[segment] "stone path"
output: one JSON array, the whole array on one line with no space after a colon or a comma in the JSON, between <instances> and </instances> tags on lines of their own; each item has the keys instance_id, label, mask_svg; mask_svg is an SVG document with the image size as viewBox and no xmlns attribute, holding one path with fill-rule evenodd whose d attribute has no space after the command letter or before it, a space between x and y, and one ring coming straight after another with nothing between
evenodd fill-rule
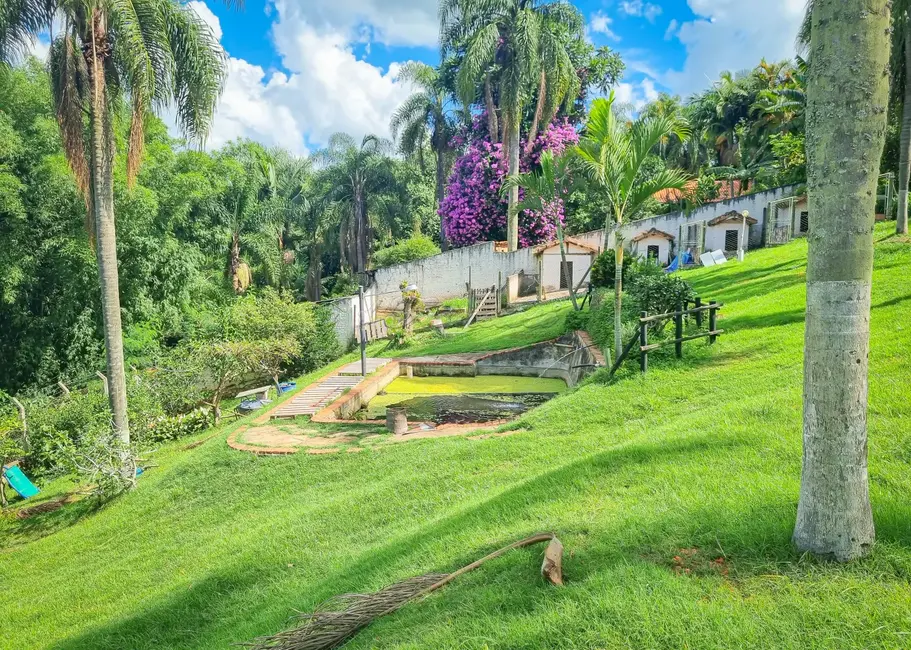
<instances>
[{"instance_id":1,"label":"stone path","mask_svg":"<svg viewBox=\"0 0 911 650\"><path fill-rule=\"evenodd\" d=\"M337 374L344 376L361 376L361 361L359 360L348 364L339 369ZM393 359L385 358L372 358L368 357L366 360L367 370L367 375L372 373L388 364Z\"/></svg>"},{"instance_id":2,"label":"stone path","mask_svg":"<svg viewBox=\"0 0 911 650\"><path fill-rule=\"evenodd\" d=\"M354 388L363 378L359 374L355 376L331 375L319 383L304 390L296 396L271 412L269 418L292 418L303 415L312 415L336 399L347 389Z\"/></svg>"}]
</instances>

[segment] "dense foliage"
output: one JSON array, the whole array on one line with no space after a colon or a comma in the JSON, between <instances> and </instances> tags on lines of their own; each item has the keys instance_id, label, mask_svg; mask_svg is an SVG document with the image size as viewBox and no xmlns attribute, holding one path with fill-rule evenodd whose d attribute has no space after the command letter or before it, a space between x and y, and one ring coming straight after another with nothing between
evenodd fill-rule
<instances>
[{"instance_id":1,"label":"dense foliage","mask_svg":"<svg viewBox=\"0 0 911 650\"><path fill-rule=\"evenodd\" d=\"M480 242L505 239L507 199L500 192L508 171L502 144L491 141L485 127L486 117L482 115L475 119L473 128L461 136L465 143L465 153L457 159L448 183L445 198L439 210L447 236L454 246L465 246ZM559 120L550 125L537 138L530 152L522 141L523 156L520 161L520 171L526 172L536 165L544 151L551 151L557 156L578 141L577 133L567 120ZM563 202L555 202L543 212L527 209L521 212L519 218L519 240L522 247L552 240L556 231L556 219L563 219Z\"/></svg>"},{"instance_id":2,"label":"dense foliage","mask_svg":"<svg viewBox=\"0 0 911 650\"><path fill-rule=\"evenodd\" d=\"M199 328L246 295L259 295L269 288L284 295L277 309L288 323L302 323L291 299L318 298L326 291L352 291L350 241L352 207L334 183L339 171L331 164L314 165L278 149L268 149L251 142L235 142L212 154L189 149L170 137L164 124L152 115L146 115L144 161L135 186L127 185L125 156L118 155L114 171L120 287L127 365L142 368L155 364L157 351L166 351L195 336ZM87 211L65 159L51 99L49 80L43 66L35 60L0 73L0 259L0 387L12 392L54 386L58 380L74 385L104 369L99 284L94 252L85 225ZM370 251L409 237L413 232L438 230L432 172L422 172L418 164L380 155L375 161L381 199L366 202ZM117 137L126 137L123 105L117 109ZM305 355L319 363L326 356L308 351Z\"/></svg>"},{"instance_id":3,"label":"dense foliage","mask_svg":"<svg viewBox=\"0 0 911 650\"><path fill-rule=\"evenodd\" d=\"M440 253L440 249L431 238L421 235L415 235L410 238L386 248L376 251L373 257L374 267L380 268L417 260L432 256Z\"/></svg>"}]
</instances>

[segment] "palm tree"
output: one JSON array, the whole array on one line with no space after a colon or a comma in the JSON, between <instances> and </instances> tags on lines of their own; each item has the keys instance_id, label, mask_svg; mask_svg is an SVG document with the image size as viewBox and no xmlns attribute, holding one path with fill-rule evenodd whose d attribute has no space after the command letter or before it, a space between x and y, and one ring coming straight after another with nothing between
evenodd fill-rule
<instances>
[{"instance_id":1,"label":"palm tree","mask_svg":"<svg viewBox=\"0 0 911 650\"><path fill-rule=\"evenodd\" d=\"M87 205L88 221L95 240L101 290L110 403L115 433L123 443L123 474L132 481L134 464L127 450L129 434L118 277L113 188L114 138L111 108L121 96L129 102L131 113L127 158L127 177L130 184L136 179L143 153L143 118L149 109L174 102L178 124L189 140L202 141L208 132L226 72L225 55L211 29L188 6L176 0L133 0L127 4L102 0L7 0L0 15L0 61L9 62L56 20L63 24L49 51L52 90L65 153ZM89 142L85 141L85 115L88 119Z\"/></svg>"},{"instance_id":2,"label":"palm tree","mask_svg":"<svg viewBox=\"0 0 911 650\"><path fill-rule=\"evenodd\" d=\"M911 179L911 0L894 0L892 4L891 61L892 80L896 96L898 88L903 88L902 113L899 152L898 195L898 208L896 224L896 233L903 234L908 232L909 192L909 179ZM797 47L804 50L810 47L813 27L812 15L815 0L808 0L805 15L797 37Z\"/></svg>"},{"instance_id":3,"label":"palm tree","mask_svg":"<svg viewBox=\"0 0 911 650\"><path fill-rule=\"evenodd\" d=\"M543 212L547 207L565 198L570 192L573 182L570 167L572 156L566 153L555 160L552 150L544 150L539 163L539 171L523 173L508 177L503 187L503 191L510 191L514 186L525 189L525 199L520 203L519 210L529 209ZM579 310L573 282L568 270L565 248L565 241L562 220L557 218L556 227L564 275L568 278L568 286L574 310Z\"/></svg>"},{"instance_id":4,"label":"palm tree","mask_svg":"<svg viewBox=\"0 0 911 650\"><path fill-rule=\"evenodd\" d=\"M425 143L429 138L430 146L436 157L436 201L438 210L443 200L447 158L451 152L450 140L455 130L454 121L447 115L446 100L446 93L441 84L439 72L431 66L417 62L409 62L404 65L399 74L399 79L413 83L418 89L394 114L391 121L391 127L393 138L399 141L399 147L402 153L410 157L417 156L423 170L424 166L423 152ZM440 239L441 249L445 251L448 247L445 230L441 221Z\"/></svg>"},{"instance_id":5,"label":"palm tree","mask_svg":"<svg viewBox=\"0 0 911 650\"><path fill-rule=\"evenodd\" d=\"M875 538L869 491L867 464L867 404L871 287L872 283L874 207L879 168L885 137L890 82L884 72L889 61L889 48L883 37L890 27L889 0L818 0L813 8L807 118L808 192L811 213L817 216L809 233L803 403L803 463L794 539L797 548L846 562L870 551Z\"/></svg>"},{"instance_id":6,"label":"palm tree","mask_svg":"<svg viewBox=\"0 0 911 650\"><path fill-rule=\"evenodd\" d=\"M355 274L364 274L367 269L371 228L369 213L370 204L380 199L391 175L389 168L387 152L391 149L391 143L374 135L366 135L359 145L349 134L337 133L330 137L329 146L316 154L316 161L325 166L333 180L332 185L331 200L346 205L349 216L341 222L339 241L340 253L343 263L350 265Z\"/></svg>"},{"instance_id":7,"label":"palm tree","mask_svg":"<svg viewBox=\"0 0 911 650\"><path fill-rule=\"evenodd\" d=\"M597 191L603 192L613 212L606 216L605 230L614 222L615 267L614 332L616 359L621 353L621 323L623 244L619 229L626 220L636 217L646 202L656 193L668 189L682 190L688 179L682 170L664 169L646 178L642 167L653 148L664 138L673 133L683 141L688 137L688 127L676 116L644 116L628 127L617 118L613 109L614 92L607 99L599 98L593 102L585 132L575 150L583 171Z\"/></svg>"},{"instance_id":8,"label":"palm tree","mask_svg":"<svg viewBox=\"0 0 911 650\"><path fill-rule=\"evenodd\" d=\"M478 84L483 84L492 137L500 130L502 147L508 154L508 174L513 176L519 173L521 122L527 98L537 91L537 103L527 141L533 143L540 125L549 123L562 103L570 107L578 93L581 83L567 49L571 38L582 34L584 21L578 9L564 0L442 0L440 7L441 39L444 54L457 47L464 48L464 56L456 78L459 98L466 107L476 101ZM509 251L518 248L518 186L509 192L507 230ZM497 129L491 82L495 81L503 125Z\"/></svg>"}]
</instances>

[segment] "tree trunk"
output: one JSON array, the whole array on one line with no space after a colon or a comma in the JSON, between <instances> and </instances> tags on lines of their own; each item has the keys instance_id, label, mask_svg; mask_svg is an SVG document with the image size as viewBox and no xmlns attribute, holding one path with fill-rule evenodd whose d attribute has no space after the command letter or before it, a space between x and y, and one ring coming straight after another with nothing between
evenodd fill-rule
<instances>
[{"instance_id":1,"label":"tree trunk","mask_svg":"<svg viewBox=\"0 0 911 650\"><path fill-rule=\"evenodd\" d=\"M517 110L515 115L510 115L507 121L509 134L508 141L508 173L510 177L519 174L520 142L520 132L521 114ZM507 233L508 251L516 251L519 245L518 228L518 216L519 188L517 185L510 188L508 200Z\"/></svg>"},{"instance_id":2,"label":"tree trunk","mask_svg":"<svg viewBox=\"0 0 911 650\"><path fill-rule=\"evenodd\" d=\"M816 215L809 237L804 367L803 464L799 504L793 540L799 549L845 561L864 555L873 545L874 535L867 472L867 403L870 300L873 254L874 209L879 167L884 142L888 96L889 41L882 36L890 30L889 0L814 0L807 119L808 192L810 213Z\"/></svg>"},{"instance_id":3,"label":"tree trunk","mask_svg":"<svg viewBox=\"0 0 911 650\"><path fill-rule=\"evenodd\" d=\"M569 273L566 257L564 235L562 224L558 216L556 225L562 263L563 273L567 280L569 292L574 311L579 311L579 308L575 292L574 284L574 280Z\"/></svg>"},{"instance_id":4,"label":"tree trunk","mask_svg":"<svg viewBox=\"0 0 911 650\"><path fill-rule=\"evenodd\" d=\"M239 233L232 233L232 242L229 257L229 274L235 293L243 293L244 288L243 283L239 277L239 271L241 262L240 257Z\"/></svg>"},{"instance_id":5,"label":"tree trunk","mask_svg":"<svg viewBox=\"0 0 911 650\"><path fill-rule=\"evenodd\" d=\"M133 481L135 469L128 447L130 441L123 346L113 192L113 140L104 73L105 57L110 56L103 16L95 10L92 20L92 42L88 57L92 88L90 120L92 135L92 194L97 246L97 260L100 286L109 389L108 393L114 432L122 444L121 454L123 478Z\"/></svg>"},{"instance_id":6,"label":"tree trunk","mask_svg":"<svg viewBox=\"0 0 911 650\"><path fill-rule=\"evenodd\" d=\"M436 154L436 204L438 212L444 199L445 187L445 147L440 145L443 143L438 142ZM441 216L440 233L440 246L442 251L448 251L449 245L443 221Z\"/></svg>"},{"instance_id":7,"label":"tree trunk","mask_svg":"<svg viewBox=\"0 0 911 650\"><path fill-rule=\"evenodd\" d=\"M530 154L534 146L540 124L543 116L547 90L546 77L545 71L542 69L540 75L537 104L531 127L528 136L525 150L526 154Z\"/></svg>"},{"instance_id":8,"label":"tree trunk","mask_svg":"<svg viewBox=\"0 0 911 650\"><path fill-rule=\"evenodd\" d=\"M614 337L615 359L619 359L622 352L623 345L622 340L622 320L621 316L622 300L622 286L623 260L624 252L622 240L620 236L618 223L618 228L615 233L615 268L614 291Z\"/></svg>"},{"instance_id":9,"label":"tree trunk","mask_svg":"<svg viewBox=\"0 0 911 650\"><path fill-rule=\"evenodd\" d=\"M306 283L306 289L307 299L312 302L318 302L321 298L321 250L320 243L317 241L310 245Z\"/></svg>"},{"instance_id":10,"label":"tree trunk","mask_svg":"<svg viewBox=\"0 0 911 650\"><path fill-rule=\"evenodd\" d=\"M500 141L500 135L495 103L494 104L490 75L485 76L485 102L488 115L488 126L491 143Z\"/></svg>"},{"instance_id":11,"label":"tree trunk","mask_svg":"<svg viewBox=\"0 0 911 650\"><path fill-rule=\"evenodd\" d=\"M898 208L896 224L896 233L901 234L907 233L908 227L908 196L909 176L911 176L911 27L908 23L908 17L904 16L904 63L905 79L904 100L900 141L900 153L898 187ZM891 219L891 214L886 216Z\"/></svg>"}]
</instances>

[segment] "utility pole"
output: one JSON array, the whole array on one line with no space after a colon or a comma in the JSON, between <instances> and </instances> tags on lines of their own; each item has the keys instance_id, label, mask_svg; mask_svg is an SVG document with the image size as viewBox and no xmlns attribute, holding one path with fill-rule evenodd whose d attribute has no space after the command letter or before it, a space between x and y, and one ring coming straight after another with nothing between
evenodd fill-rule
<instances>
[{"instance_id":1,"label":"utility pole","mask_svg":"<svg viewBox=\"0 0 911 650\"><path fill-rule=\"evenodd\" d=\"M361 359L361 366L362 376L366 376L367 372L366 353L366 340L365 319L364 315L365 311L364 286L360 284L359 289L359 331Z\"/></svg>"}]
</instances>

